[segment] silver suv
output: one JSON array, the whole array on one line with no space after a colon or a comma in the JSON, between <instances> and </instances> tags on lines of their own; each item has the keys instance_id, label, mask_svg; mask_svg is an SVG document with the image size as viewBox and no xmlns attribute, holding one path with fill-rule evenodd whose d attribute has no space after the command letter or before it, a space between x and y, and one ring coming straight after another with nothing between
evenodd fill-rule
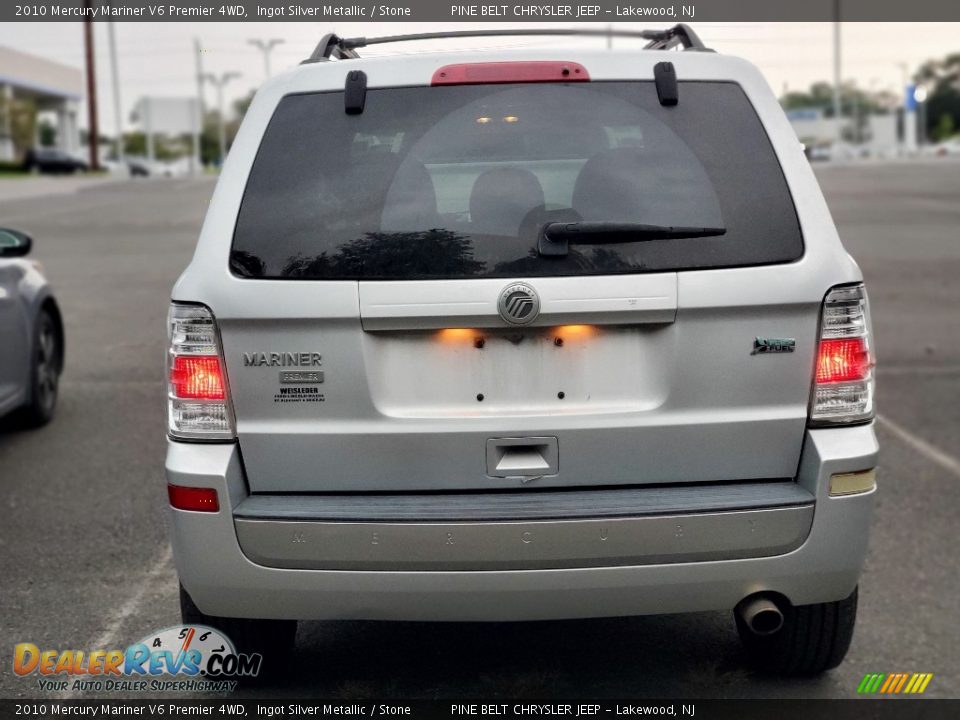
<instances>
[{"instance_id":1,"label":"silver suv","mask_svg":"<svg viewBox=\"0 0 960 720\"><path fill-rule=\"evenodd\" d=\"M646 50L610 52L553 48L359 58L354 49L378 40L326 38L306 63L272 80L257 93L221 175L192 261L173 290L169 321L169 444L166 467L184 620L220 626L242 644L275 650L293 642L296 619L502 621L733 610L748 653L766 668L809 675L838 665L851 640L875 490L872 336L861 272L843 247L802 148L761 74L747 62L707 51L687 27L664 31L645 31Z\"/></svg>"}]
</instances>

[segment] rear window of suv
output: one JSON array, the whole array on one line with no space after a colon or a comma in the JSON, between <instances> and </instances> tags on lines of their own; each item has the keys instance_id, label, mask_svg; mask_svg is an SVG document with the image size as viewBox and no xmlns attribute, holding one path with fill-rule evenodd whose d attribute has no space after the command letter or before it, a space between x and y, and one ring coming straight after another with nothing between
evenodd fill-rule
<instances>
[{"instance_id":1,"label":"rear window of suv","mask_svg":"<svg viewBox=\"0 0 960 720\"><path fill-rule=\"evenodd\" d=\"M302 279L449 279L589 275L714 268L789 262L803 255L803 243L794 206L779 163L752 106L738 84L717 82L680 82L678 106L661 107L652 81L413 87L368 90L363 114L345 114L343 92L300 94L283 97L269 123L252 168L239 213L230 260L232 273L243 277ZM595 244L571 244L566 256L540 256L537 251L538 230L549 222L607 222L725 229L724 235Z\"/></svg>"}]
</instances>

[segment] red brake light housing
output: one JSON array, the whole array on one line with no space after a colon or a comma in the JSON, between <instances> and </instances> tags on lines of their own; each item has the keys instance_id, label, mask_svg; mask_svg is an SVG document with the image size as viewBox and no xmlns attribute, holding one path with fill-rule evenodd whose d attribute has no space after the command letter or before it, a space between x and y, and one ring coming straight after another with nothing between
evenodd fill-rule
<instances>
[{"instance_id":1,"label":"red brake light housing","mask_svg":"<svg viewBox=\"0 0 960 720\"><path fill-rule=\"evenodd\" d=\"M180 355L173 358L170 376L170 381L173 393L177 398L186 399L221 400L225 398L223 373L219 357L211 356L186 356Z\"/></svg>"},{"instance_id":2,"label":"red brake light housing","mask_svg":"<svg viewBox=\"0 0 960 720\"><path fill-rule=\"evenodd\" d=\"M848 382L867 379L870 369L870 360L865 337L848 339L829 339L820 341L817 360L816 383Z\"/></svg>"},{"instance_id":3,"label":"red brake light housing","mask_svg":"<svg viewBox=\"0 0 960 720\"><path fill-rule=\"evenodd\" d=\"M814 380L810 408L809 421L812 426L836 426L868 421L874 417L874 403L873 352L871 344L868 304L864 284L858 284L833 287L824 300L821 312L821 329L814 372Z\"/></svg>"},{"instance_id":4,"label":"red brake light housing","mask_svg":"<svg viewBox=\"0 0 960 720\"><path fill-rule=\"evenodd\" d=\"M210 310L202 305L173 303L170 309L168 321L169 346L167 359L168 381L167 392L168 432L171 438L179 440L234 440L236 434L227 376L216 322Z\"/></svg>"},{"instance_id":5,"label":"red brake light housing","mask_svg":"<svg viewBox=\"0 0 960 720\"><path fill-rule=\"evenodd\" d=\"M448 65L440 68L433 74L431 84L434 86L447 85L564 82L590 82L590 75L584 66L576 62L558 61L519 61L513 62L470 63Z\"/></svg>"}]
</instances>

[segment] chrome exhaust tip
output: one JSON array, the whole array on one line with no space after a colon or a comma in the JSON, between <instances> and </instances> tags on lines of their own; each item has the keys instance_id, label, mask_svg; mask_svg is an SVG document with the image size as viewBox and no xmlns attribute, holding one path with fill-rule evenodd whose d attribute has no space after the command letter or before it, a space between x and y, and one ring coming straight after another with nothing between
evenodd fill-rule
<instances>
[{"instance_id":1,"label":"chrome exhaust tip","mask_svg":"<svg viewBox=\"0 0 960 720\"><path fill-rule=\"evenodd\" d=\"M784 621L784 616L777 604L767 597L761 596L754 596L746 599L738 605L738 611L743 622L755 635L766 636L774 634L782 628Z\"/></svg>"}]
</instances>

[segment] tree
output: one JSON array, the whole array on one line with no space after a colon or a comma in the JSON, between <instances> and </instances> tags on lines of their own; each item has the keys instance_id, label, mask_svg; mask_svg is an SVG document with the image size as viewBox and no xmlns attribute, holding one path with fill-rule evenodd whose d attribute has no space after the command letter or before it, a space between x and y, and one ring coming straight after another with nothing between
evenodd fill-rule
<instances>
[{"instance_id":1,"label":"tree","mask_svg":"<svg viewBox=\"0 0 960 720\"><path fill-rule=\"evenodd\" d=\"M40 145L44 147L51 147L56 144L57 136L57 131L53 124L46 119L39 121L39 135Z\"/></svg>"},{"instance_id":2,"label":"tree","mask_svg":"<svg viewBox=\"0 0 960 720\"><path fill-rule=\"evenodd\" d=\"M887 91L872 92L860 89L852 82L842 84L840 96L841 115L850 116L856 113L858 117L871 114L879 114L888 112L897 105L897 98ZM814 108L821 109L826 117L833 117L833 86L826 82L816 82L805 92L789 92L780 99L781 104L785 110L804 108Z\"/></svg>"},{"instance_id":3,"label":"tree","mask_svg":"<svg viewBox=\"0 0 960 720\"><path fill-rule=\"evenodd\" d=\"M30 99L9 99L0 97L0 122L9 122L10 138L13 144L15 153L18 157L22 157L28 149L34 145L36 133L36 104Z\"/></svg>"},{"instance_id":4,"label":"tree","mask_svg":"<svg viewBox=\"0 0 960 720\"><path fill-rule=\"evenodd\" d=\"M940 60L929 60L918 70L915 79L926 87L929 93L926 102L926 118L927 132L936 139L942 140L952 135L956 127L960 126L960 53L953 53ZM950 120L943 120L944 116L948 116ZM949 133L945 137L942 132Z\"/></svg>"},{"instance_id":5,"label":"tree","mask_svg":"<svg viewBox=\"0 0 960 720\"><path fill-rule=\"evenodd\" d=\"M208 165L220 162L219 137L219 113L215 110L210 110L204 114L200 146L201 156L201 160L204 165ZM228 132L228 146L230 139Z\"/></svg>"},{"instance_id":6,"label":"tree","mask_svg":"<svg viewBox=\"0 0 960 720\"><path fill-rule=\"evenodd\" d=\"M233 106L234 114L237 122L242 121L252 102L255 94L255 90L251 90L247 95L234 101Z\"/></svg>"},{"instance_id":7,"label":"tree","mask_svg":"<svg viewBox=\"0 0 960 720\"><path fill-rule=\"evenodd\" d=\"M936 127L934 130L933 137L935 141L943 141L952 137L955 131L955 122L953 116L947 113L943 113L940 117Z\"/></svg>"}]
</instances>

